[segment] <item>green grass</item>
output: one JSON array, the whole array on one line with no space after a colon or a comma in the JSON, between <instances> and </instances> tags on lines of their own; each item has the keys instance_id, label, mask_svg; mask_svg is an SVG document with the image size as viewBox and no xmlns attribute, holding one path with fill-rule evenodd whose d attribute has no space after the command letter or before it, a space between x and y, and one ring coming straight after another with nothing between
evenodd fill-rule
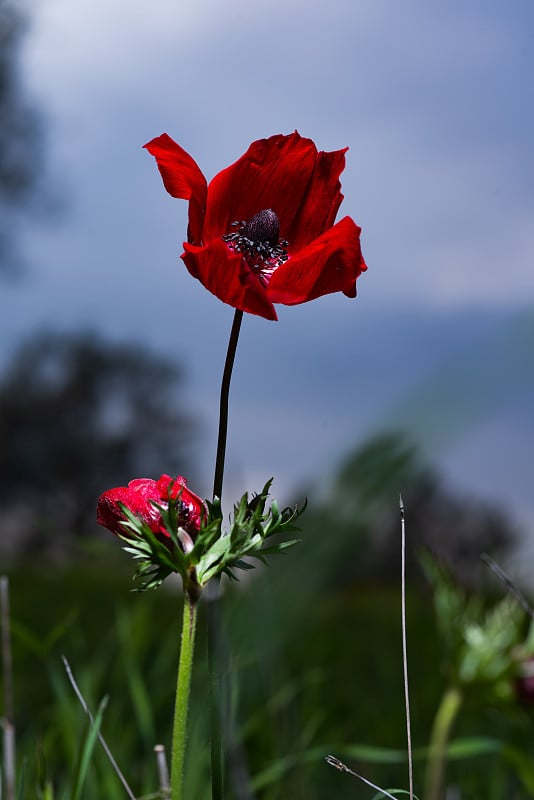
<instances>
[{"instance_id":1,"label":"green grass","mask_svg":"<svg viewBox=\"0 0 534 800\"><path fill-rule=\"evenodd\" d=\"M321 575L314 560L298 554L297 550L244 584L228 587L224 597L225 619L224 641L229 657L227 724L224 735L238 773L248 775L253 796L266 800L372 799L374 790L326 765L323 757L332 752L370 780L386 788L407 786L400 630L400 595L397 587L342 584ZM106 569L85 568L14 571L10 576L19 790L18 800L37 797L46 800L117 800L126 796L98 743L91 738L86 718L69 683L60 656L64 653L95 716L101 707L100 729L138 798L158 790L153 745L163 742L169 750L181 617L181 599L178 585L143 594L130 592L129 562L106 558ZM534 741L532 715L518 707L495 708L478 704L465 710L458 722L449 773L450 783L461 787L463 798L508 799L534 797L518 777L523 769L527 786ZM433 716L445 684L440 665L440 644L435 629L430 595L419 590L408 595L408 633L416 792L421 793L425 751ZM197 658L194 674L186 778L188 800L205 800L209 797L204 610L201 605ZM105 710L99 704L108 697ZM228 799L236 796L229 787Z\"/></svg>"}]
</instances>

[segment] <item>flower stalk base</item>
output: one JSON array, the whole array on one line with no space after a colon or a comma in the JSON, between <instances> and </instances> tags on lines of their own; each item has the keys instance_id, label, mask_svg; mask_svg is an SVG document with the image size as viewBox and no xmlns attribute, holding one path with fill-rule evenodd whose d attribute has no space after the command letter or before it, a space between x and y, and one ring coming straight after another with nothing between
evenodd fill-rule
<instances>
[{"instance_id":1,"label":"flower stalk base","mask_svg":"<svg viewBox=\"0 0 534 800\"><path fill-rule=\"evenodd\" d=\"M458 687L450 686L443 696L434 720L431 735L430 749L425 782L425 800L442 800L443 794L443 781L445 769L447 750L453 725L462 703L462 695Z\"/></svg>"},{"instance_id":2,"label":"flower stalk base","mask_svg":"<svg viewBox=\"0 0 534 800\"><path fill-rule=\"evenodd\" d=\"M193 661L197 614L197 604L192 602L188 596L184 594L184 602L180 654L177 681L172 743L171 780L171 800L184 800L184 772L188 711Z\"/></svg>"}]
</instances>

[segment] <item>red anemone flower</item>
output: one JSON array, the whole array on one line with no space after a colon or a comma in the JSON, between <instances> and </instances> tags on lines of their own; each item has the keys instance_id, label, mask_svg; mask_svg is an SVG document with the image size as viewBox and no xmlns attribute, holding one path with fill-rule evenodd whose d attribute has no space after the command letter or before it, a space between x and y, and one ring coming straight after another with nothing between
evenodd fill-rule
<instances>
[{"instance_id":1,"label":"red anemone flower","mask_svg":"<svg viewBox=\"0 0 534 800\"><path fill-rule=\"evenodd\" d=\"M189 201L188 239L181 256L189 272L222 301L238 309L274 320L278 319L272 303L299 304L339 290L350 297L356 297L356 279L366 268L360 245L360 229L349 216L334 224L342 198L339 177L345 166L345 149L332 152L318 152L313 142L295 132L289 136L277 135L252 143L246 153L232 165L217 174L209 184L193 158L165 133L143 146L155 157L166 189L174 197Z\"/></svg>"},{"instance_id":2,"label":"red anemone flower","mask_svg":"<svg viewBox=\"0 0 534 800\"><path fill-rule=\"evenodd\" d=\"M162 475L158 481L146 478L136 479L129 482L127 487L118 487L104 492L98 500L97 513L97 522L115 534L128 535L127 531L121 524L126 518L119 504L124 505L136 517L148 525L152 532L164 539L171 539L163 523L161 514L156 505L166 507L170 500L178 500L178 525L184 529L193 541L197 535L205 510L204 502L188 489L186 480L180 476L174 479L167 475Z\"/></svg>"}]
</instances>

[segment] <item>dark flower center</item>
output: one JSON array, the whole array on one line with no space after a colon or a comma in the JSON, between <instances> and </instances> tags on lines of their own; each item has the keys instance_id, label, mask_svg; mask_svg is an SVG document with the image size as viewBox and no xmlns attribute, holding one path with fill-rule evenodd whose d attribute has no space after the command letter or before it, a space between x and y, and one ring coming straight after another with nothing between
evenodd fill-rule
<instances>
[{"instance_id":1,"label":"dark flower center","mask_svg":"<svg viewBox=\"0 0 534 800\"><path fill-rule=\"evenodd\" d=\"M247 221L237 221L232 223L232 227L237 231L221 236L232 252L241 253L251 268L258 273L261 280L266 283L276 268L288 260L288 241L279 238L280 230L279 218L271 208L259 212Z\"/></svg>"},{"instance_id":2,"label":"dark flower center","mask_svg":"<svg viewBox=\"0 0 534 800\"><path fill-rule=\"evenodd\" d=\"M242 235L257 243L264 243L272 245L277 245L279 240L280 228L280 222L275 212L271 209L267 209L257 213L243 226Z\"/></svg>"}]
</instances>

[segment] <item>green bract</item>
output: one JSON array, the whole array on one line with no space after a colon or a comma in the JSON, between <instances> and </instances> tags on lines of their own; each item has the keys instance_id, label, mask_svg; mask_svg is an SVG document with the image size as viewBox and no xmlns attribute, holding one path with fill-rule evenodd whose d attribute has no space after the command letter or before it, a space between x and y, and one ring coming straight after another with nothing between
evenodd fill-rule
<instances>
[{"instance_id":1,"label":"green bract","mask_svg":"<svg viewBox=\"0 0 534 800\"><path fill-rule=\"evenodd\" d=\"M228 530L224 528L220 500L216 497L213 502L207 502L208 513L193 541L191 537L178 523L177 503L171 501L167 506L154 503L160 514L170 540L154 533L146 523L136 517L124 504L119 504L126 518L121 524L125 532L119 536L125 543L124 550L140 562L133 578L139 582L137 589L144 590L157 587L172 573L178 573L182 578L184 589L194 603L198 600L203 589L212 577L225 574L236 580L235 569L251 570L255 566L244 559L256 558L266 564L266 556L281 553L296 544L299 540L287 538L287 534L298 530L294 523L306 508L288 507L281 510L274 499L266 509L272 479L269 479L260 493L251 497L245 492L230 517Z\"/></svg>"},{"instance_id":2,"label":"green bract","mask_svg":"<svg viewBox=\"0 0 534 800\"><path fill-rule=\"evenodd\" d=\"M452 683L471 694L481 692L494 700L507 700L513 698L513 680L517 672L516 655L517 648L524 640L526 616L513 597L507 596L489 608L481 596L474 594L468 597L454 582L446 569L427 555L423 560L424 568L433 586L437 621L446 650L447 669Z\"/></svg>"}]
</instances>

